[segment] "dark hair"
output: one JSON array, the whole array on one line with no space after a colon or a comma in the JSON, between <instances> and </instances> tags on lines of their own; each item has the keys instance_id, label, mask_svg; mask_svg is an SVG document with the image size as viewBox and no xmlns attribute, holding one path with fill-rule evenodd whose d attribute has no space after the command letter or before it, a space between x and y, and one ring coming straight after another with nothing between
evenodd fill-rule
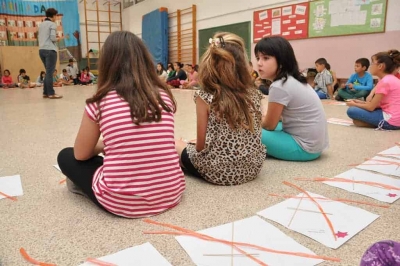
<instances>
[{"instance_id":1,"label":"dark hair","mask_svg":"<svg viewBox=\"0 0 400 266\"><path fill-rule=\"evenodd\" d=\"M19 73L22 74L22 73L26 73L25 69L20 69Z\"/></svg>"},{"instance_id":2,"label":"dark hair","mask_svg":"<svg viewBox=\"0 0 400 266\"><path fill-rule=\"evenodd\" d=\"M89 66L86 66L85 68L89 73L90 69Z\"/></svg>"},{"instance_id":3,"label":"dark hair","mask_svg":"<svg viewBox=\"0 0 400 266\"><path fill-rule=\"evenodd\" d=\"M316 60L315 63L315 64L324 65L326 68L326 66L328 63L326 59L324 58L320 58Z\"/></svg>"},{"instance_id":4,"label":"dark hair","mask_svg":"<svg viewBox=\"0 0 400 266\"><path fill-rule=\"evenodd\" d=\"M293 49L289 42L285 38L278 36L274 36L270 37L266 37L259 41L255 47L254 51L257 58L258 58L259 53L275 57L277 63L278 69L276 75L277 75L274 81L282 79L285 83L289 75L292 76L301 83L306 84L307 82L306 78L301 74L298 65Z\"/></svg>"},{"instance_id":5,"label":"dark hair","mask_svg":"<svg viewBox=\"0 0 400 266\"><path fill-rule=\"evenodd\" d=\"M71 58L70 57L69 62L73 62L75 61Z\"/></svg>"},{"instance_id":6,"label":"dark hair","mask_svg":"<svg viewBox=\"0 0 400 266\"><path fill-rule=\"evenodd\" d=\"M356 64L360 64L361 66L366 68L365 71L367 71L370 65L370 61L366 58L360 58L355 61Z\"/></svg>"},{"instance_id":7,"label":"dark hair","mask_svg":"<svg viewBox=\"0 0 400 266\"><path fill-rule=\"evenodd\" d=\"M331 69L331 67L329 63L327 63L326 62L325 67L329 72Z\"/></svg>"},{"instance_id":8,"label":"dark hair","mask_svg":"<svg viewBox=\"0 0 400 266\"><path fill-rule=\"evenodd\" d=\"M216 113L218 119L225 119L230 127L235 130L246 129L253 133L260 125L257 119L261 119L261 115L257 110L252 100L253 93L255 92L254 87L254 83L248 70L248 59L245 46L243 39L235 34L226 32L218 32L212 38L223 40L223 45L217 44L211 45L202 56L199 73L199 82L203 91L214 95L210 108ZM256 119L252 118L255 113Z\"/></svg>"},{"instance_id":9,"label":"dark hair","mask_svg":"<svg viewBox=\"0 0 400 266\"><path fill-rule=\"evenodd\" d=\"M184 66L181 62L176 62L174 63L178 65L180 69Z\"/></svg>"},{"instance_id":10,"label":"dark hair","mask_svg":"<svg viewBox=\"0 0 400 266\"><path fill-rule=\"evenodd\" d=\"M51 18L58 14L58 11L56 9L52 8L48 8L45 12L46 13L46 17Z\"/></svg>"},{"instance_id":11,"label":"dark hair","mask_svg":"<svg viewBox=\"0 0 400 266\"><path fill-rule=\"evenodd\" d=\"M63 69L62 72L67 72L67 70L65 69Z\"/></svg>"},{"instance_id":12,"label":"dark hair","mask_svg":"<svg viewBox=\"0 0 400 266\"><path fill-rule=\"evenodd\" d=\"M41 81L42 81L45 79L41 76L46 73L44 72L46 71L42 71L40 72L40 76L39 76Z\"/></svg>"},{"instance_id":13,"label":"dark hair","mask_svg":"<svg viewBox=\"0 0 400 266\"><path fill-rule=\"evenodd\" d=\"M392 74L396 69L400 67L400 52L397 50L392 49L386 52L381 52L376 54L371 57L375 58L378 63L382 63L386 65L385 66L384 72L388 74Z\"/></svg>"},{"instance_id":14,"label":"dark hair","mask_svg":"<svg viewBox=\"0 0 400 266\"><path fill-rule=\"evenodd\" d=\"M8 72L8 75L11 75L10 71L7 69L6 68L3 72L5 75L5 72Z\"/></svg>"},{"instance_id":15,"label":"dark hair","mask_svg":"<svg viewBox=\"0 0 400 266\"><path fill-rule=\"evenodd\" d=\"M161 66L161 70L159 71L157 68L156 71L158 75L162 75L162 74L165 70L164 65L160 62L156 64Z\"/></svg>"},{"instance_id":16,"label":"dark hair","mask_svg":"<svg viewBox=\"0 0 400 266\"><path fill-rule=\"evenodd\" d=\"M166 83L160 80L155 70L152 57L141 39L132 33L127 31L117 31L110 34L101 48L98 66L99 76L97 84L98 88L94 96L86 100L86 103L99 103L109 92L115 90L117 94L129 104L132 122L138 125L143 122L157 122L161 120L162 110L169 112L176 112L176 103L174 98ZM161 96L160 90L164 91L168 96L172 103L172 107L166 104ZM115 73L109 76L108 73ZM99 114L101 117L101 109ZM146 68L146 71L141 70Z\"/></svg>"}]
</instances>

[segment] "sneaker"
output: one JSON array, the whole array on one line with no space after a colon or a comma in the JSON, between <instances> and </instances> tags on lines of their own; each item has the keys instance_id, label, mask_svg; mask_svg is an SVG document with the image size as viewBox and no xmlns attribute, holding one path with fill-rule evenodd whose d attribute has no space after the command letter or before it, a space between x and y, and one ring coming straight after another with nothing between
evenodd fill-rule
<instances>
[{"instance_id":1,"label":"sneaker","mask_svg":"<svg viewBox=\"0 0 400 266\"><path fill-rule=\"evenodd\" d=\"M67 187L70 192L84 196L86 196L81 189L74 184L69 178L66 178L66 183Z\"/></svg>"},{"instance_id":2,"label":"sneaker","mask_svg":"<svg viewBox=\"0 0 400 266\"><path fill-rule=\"evenodd\" d=\"M53 95L49 95L48 98L51 99L59 99L63 98L63 96L55 94Z\"/></svg>"}]
</instances>

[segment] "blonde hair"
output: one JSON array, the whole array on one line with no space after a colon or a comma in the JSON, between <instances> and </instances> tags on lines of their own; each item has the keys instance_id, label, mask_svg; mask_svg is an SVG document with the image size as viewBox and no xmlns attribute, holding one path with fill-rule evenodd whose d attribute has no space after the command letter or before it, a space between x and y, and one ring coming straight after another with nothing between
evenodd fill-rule
<instances>
[{"instance_id":1,"label":"blonde hair","mask_svg":"<svg viewBox=\"0 0 400 266\"><path fill-rule=\"evenodd\" d=\"M209 47L202 57L199 72L199 80L202 90L214 95L213 101L209 107L215 111L218 119L226 119L227 123L234 129L248 129L254 133L254 123L252 113L256 111L254 104L251 98L252 94L255 93L255 87L248 69L248 60L243 39L233 33L223 32L219 32L214 35Z\"/></svg>"}]
</instances>

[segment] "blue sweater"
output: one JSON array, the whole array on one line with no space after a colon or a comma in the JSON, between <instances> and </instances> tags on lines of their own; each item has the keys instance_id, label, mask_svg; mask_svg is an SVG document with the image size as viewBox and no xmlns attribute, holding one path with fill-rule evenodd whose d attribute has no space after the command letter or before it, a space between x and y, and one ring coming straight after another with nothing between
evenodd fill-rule
<instances>
[{"instance_id":1,"label":"blue sweater","mask_svg":"<svg viewBox=\"0 0 400 266\"><path fill-rule=\"evenodd\" d=\"M346 85L351 83L353 84L353 88L356 90L372 90L373 88L373 79L372 75L368 72L365 72L363 77L359 77L357 73L352 74L346 84ZM347 91L349 88L346 86Z\"/></svg>"}]
</instances>

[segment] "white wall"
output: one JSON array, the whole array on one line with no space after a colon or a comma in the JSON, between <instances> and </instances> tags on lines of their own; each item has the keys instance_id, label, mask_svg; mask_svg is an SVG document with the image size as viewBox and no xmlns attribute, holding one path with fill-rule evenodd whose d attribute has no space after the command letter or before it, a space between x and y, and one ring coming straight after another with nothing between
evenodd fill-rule
<instances>
[{"instance_id":1,"label":"white wall","mask_svg":"<svg viewBox=\"0 0 400 266\"><path fill-rule=\"evenodd\" d=\"M313 66L315 59L319 57L326 57L336 71L339 77L345 77L352 73L355 59L359 57L370 57L372 51L378 51L396 48L400 50L400 0L388 0L388 7L386 25L386 33L351 36L334 37L310 39L291 41L292 45L295 50L301 68ZM166 7L171 12L189 7L194 3L197 7L197 30L230 24L253 20L253 12L257 10L301 2L306 2L306 0L193 0L173 0L169 1L161 0L145 0L145 1L130 7L123 10L122 14L123 28L141 36L142 26L142 16L160 7Z\"/></svg>"}]
</instances>

